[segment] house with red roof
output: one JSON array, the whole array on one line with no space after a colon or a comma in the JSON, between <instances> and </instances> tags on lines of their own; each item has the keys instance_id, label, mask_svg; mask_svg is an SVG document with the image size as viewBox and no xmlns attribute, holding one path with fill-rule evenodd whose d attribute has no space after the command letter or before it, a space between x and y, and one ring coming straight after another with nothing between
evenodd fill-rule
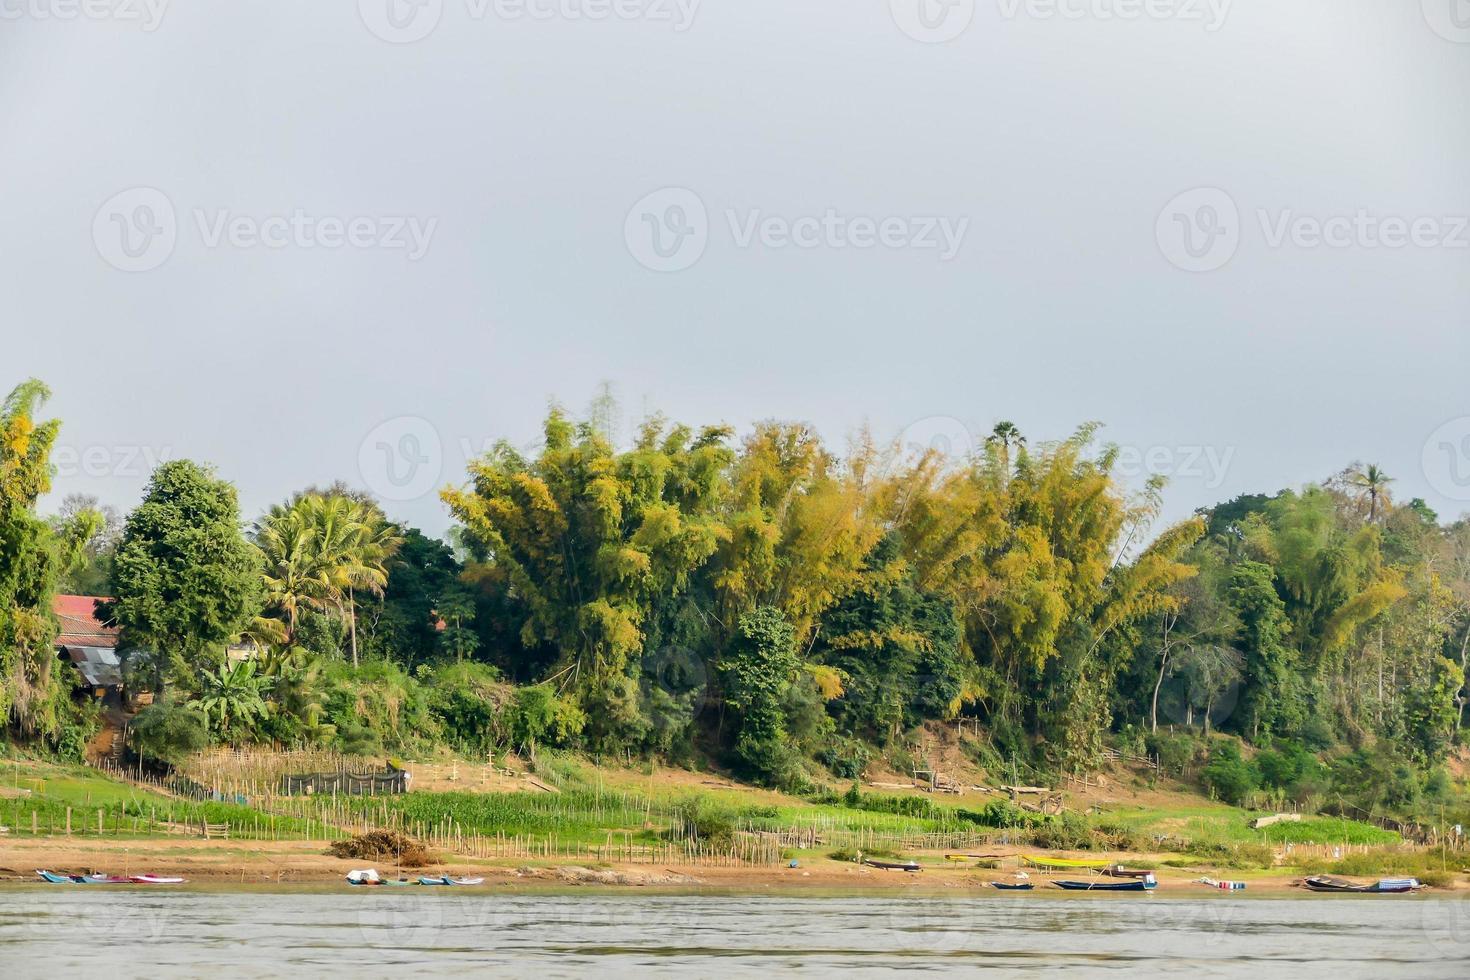
<instances>
[{"instance_id":1,"label":"house with red roof","mask_svg":"<svg viewBox=\"0 0 1470 980\"><path fill-rule=\"evenodd\" d=\"M96 613L97 596L56 595L53 600L53 611L62 628L56 642L59 657L75 666L83 685L97 698L105 698L110 689L120 689L124 683L118 653L119 629L98 620Z\"/></svg>"}]
</instances>

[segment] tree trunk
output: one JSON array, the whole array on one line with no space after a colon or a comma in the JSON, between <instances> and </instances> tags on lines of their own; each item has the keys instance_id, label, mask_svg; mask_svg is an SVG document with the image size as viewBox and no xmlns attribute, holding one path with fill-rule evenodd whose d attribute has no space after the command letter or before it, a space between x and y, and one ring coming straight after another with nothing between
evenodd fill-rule
<instances>
[{"instance_id":1,"label":"tree trunk","mask_svg":"<svg viewBox=\"0 0 1470 980\"><path fill-rule=\"evenodd\" d=\"M1455 699L1459 709L1456 720L1456 732L1458 733L1462 727L1465 707L1467 700L1465 693L1465 686L1470 685L1470 681L1466 681L1462 686ZM1462 642L1460 663L1462 668L1462 674L1467 670L1467 657L1470 657L1470 625L1467 626Z\"/></svg>"},{"instance_id":2,"label":"tree trunk","mask_svg":"<svg viewBox=\"0 0 1470 980\"><path fill-rule=\"evenodd\" d=\"M355 602L354 591L349 587L348 596L348 619L351 655L354 669L358 668L359 664L356 631Z\"/></svg>"},{"instance_id":3,"label":"tree trunk","mask_svg":"<svg viewBox=\"0 0 1470 980\"><path fill-rule=\"evenodd\" d=\"M1166 617L1163 628L1163 640L1160 667L1153 693L1151 708L1151 733L1157 734L1157 717L1159 696L1163 680L1166 672L1171 650L1170 636L1173 624L1173 620Z\"/></svg>"},{"instance_id":4,"label":"tree trunk","mask_svg":"<svg viewBox=\"0 0 1470 980\"><path fill-rule=\"evenodd\" d=\"M1161 658L1160 667L1152 697L1151 710L1151 733L1157 734L1157 724L1158 706L1162 682L1166 674L1169 657L1169 652L1166 646Z\"/></svg>"}]
</instances>

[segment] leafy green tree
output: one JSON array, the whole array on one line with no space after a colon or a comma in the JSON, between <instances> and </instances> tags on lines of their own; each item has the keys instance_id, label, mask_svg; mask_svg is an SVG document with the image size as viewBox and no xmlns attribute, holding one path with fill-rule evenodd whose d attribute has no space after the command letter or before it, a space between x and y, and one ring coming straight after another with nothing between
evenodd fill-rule
<instances>
[{"instance_id":1,"label":"leafy green tree","mask_svg":"<svg viewBox=\"0 0 1470 980\"><path fill-rule=\"evenodd\" d=\"M100 504L95 496L70 493L63 501L57 514L51 521L53 530L63 542L63 564L59 589L67 594L101 596L111 594L111 560L122 530L123 520L114 508Z\"/></svg>"},{"instance_id":2,"label":"leafy green tree","mask_svg":"<svg viewBox=\"0 0 1470 980\"><path fill-rule=\"evenodd\" d=\"M39 381L31 380L16 387L0 404L0 722L9 720L23 735L57 737L70 713L65 687L54 678L56 624L50 609L58 572L61 546L49 526L36 516L36 500L50 488L50 453L61 424L55 420L40 422L35 416L50 394Z\"/></svg>"},{"instance_id":3,"label":"leafy green tree","mask_svg":"<svg viewBox=\"0 0 1470 980\"><path fill-rule=\"evenodd\" d=\"M1263 731L1289 736L1298 731L1303 720L1304 706L1296 656L1286 641L1292 631L1285 604L1276 592L1272 568L1259 562L1245 561L1234 567L1231 591L1232 604L1241 624L1240 638L1245 654L1242 729L1255 738Z\"/></svg>"},{"instance_id":4,"label":"leafy green tree","mask_svg":"<svg viewBox=\"0 0 1470 980\"><path fill-rule=\"evenodd\" d=\"M461 589L455 589L446 593L440 600L436 612L446 626L440 636L440 646L460 664L478 648L479 638L469 626L474 622L476 612L473 597Z\"/></svg>"},{"instance_id":5,"label":"leafy green tree","mask_svg":"<svg viewBox=\"0 0 1470 980\"><path fill-rule=\"evenodd\" d=\"M574 703L558 696L549 685L535 685L517 689L506 711L508 732L515 745L527 748L533 756L538 745L545 744L566 746L580 734L587 722L586 714Z\"/></svg>"},{"instance_id":6,"label":"leafy green tree","mask_svg":"<svg viewBox=\"0 0 1470 980\"><path fill-rule=\"evenodd\" d=\"M865 564L863 584L823 615L816 657L840 672L843 695L830 706L846 734L860 734L883 744L924 719L952 719L961 708L974 669L961 652L959 626L950 603L939 596L927 595L915 588L900 554L901 540L890 534L879 543Z\"/></svg>"},{"instance_id":7,"label":"leafy green tree","mask_svg":"<svg viewBox=\"0 0 1470 980\"><path fill-rule=\"evenodd\" d=\"M203 713L189 705L171 700L163 700L142 709L129 723L128 732L133 749L142 757L175 764L207 747L211 741L208 729L208 722Z\"/></svg>"},{"instance_id":8,"label":"leafy green tree","mask_svg":"<svg viewBox=\"0 0 1470 980\"><path fill-rule=\"evenodd\" d=\"M483 561L470 569L470 577L499 590L520 622L520 644L529 651L549 644L557 653L551 679L575 691L593 724L592 738L607 745L622 740L629 729L638 727L636 666L654 609L688 589L691 577L712 554L726 532L717 513L730 454L725 427L710 427L698 435L653 418L644 425L632 450L616 453L592 424L575 425L555 409L545 423L545 447L533 461L504 443L470 466L471 486L445 491L445 499Z\"/></svg>"},{"instance_id":9,"label":"leafy green tree","mask_svg":"<svg viewBox=\"0 0 1470 980\"><path fill-rule=\"evenodd\" d=\"M182 460L165 463L155 471L139 507L128 517L114 562L115 597L106 609L122 630L122 648L155 650L169 662L176 679L191 681L196 665L215 662L228 642L247 628L261 610L264 599L260 552L243 537L235 488L194 462Z\"/></svg>"},{"instance_id":10,"label":"leafy green tree","mask_svg":"<svg viewBox=\"0 0 1470 980\"><path fill-rule=\"evenodd\" d=\"M439 619L434 613L441 597L454 592L472 599L471 615L463 620L473 624L480 614L474 591L458 582L462 568L451 549L443 542L426 536L415 528L402 531L403 542L388 568L388 578L381 601L375 611L364 613L365 643L374 655L394 658L409 667L435 660L441 651Z\"/></svg>"},{"instance_id":11,"label":"leafy green tree","mask_svg":"<svg viewBox=\"0 0 1470 980\"><path fill-rule=\"evenodd\" d=\"M1243 759L1239 747L1231 740L1219 740L1212 748L1209 761L1202 773L1203 782L1219 799L1234 805L1245 805L1251 795L1257 788L1257 776L1248 762Z\"/></svg>"},{"instance_id":12,"label":"leafy green tree","mask_svg":"<svg viewBox=\"0 0 1470 980\"><path fill-rule=\"evenodd\" d=\"M782 784L790 779L794 756L787 742L785 703L800 662L795 647L795 629L779 609L761 607L741 617L735 637L717 667L724 683L726 702L738 715L740 720L735 752L745 768L759 779Z\"/></svg>"}]
</instances>

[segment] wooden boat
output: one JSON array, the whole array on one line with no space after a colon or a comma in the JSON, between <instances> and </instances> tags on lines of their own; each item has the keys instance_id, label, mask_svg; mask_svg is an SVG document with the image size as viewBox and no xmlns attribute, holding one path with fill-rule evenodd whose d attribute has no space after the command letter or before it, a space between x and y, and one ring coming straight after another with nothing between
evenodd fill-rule
<instances>
[{"instance_id":1,"label":"wooden boat","mask_svg":"<svg viewBox=\"0 0 1470 980\"><path fill-rule=\"evenodd\" d=\"M1370 885L1364 885L1350 880L1328 875L1318 875L1305 878L1302 883L1311 891L1334 893L1385 894L1397 894L1411 892L1421 887L1421 883L1415 878L1382 879Z\"/></svg>"},{"instance_id":2,"label":"wooden boat","mask_svg":"<svg viewBox=\"0 0 1470 980\"><path fill-rule=\"evenodd\" d=\"M1024 854L1019 856L1027 862L1036 866L1046 868L1089 869L1099 870L1112 863L1105 859L1079 859L1047 858Z\"/></svg>"},{"instance_id":3,"label":"wooden boat","mask_svg":"<svg viewBox=\"0 0 1470 980\"><path fill-rule=\"evenodd\" d=\"M991 882L992 887L1005 891L1026 891L1033 890L1035 886L1029 882L1010 883L1004 882Z\"/></svg>"},{"instance_id":4,"label":"wooden boat","mask_svg":"<svg viewBox=\"0 0 1470 980\"><path fill-rule=\"evenodd\" d=\"M467 886L483 884L485 879L481 877L466 877L454 878L446 875L435 877L419 877L419 884L427 886Z\"/></svg>"},{"instance_id":5,"label":"wooden boat","mask_svg":"<svg viewBox=\"0 0 1470 980\"><path fill-rule=\"evenodd\" d=\"M868 866L885 870L899 870L909 872L917 872L921 870L920 865L916 862L889 862L864 858L862 863Z\"/></svg>"},{"instance_id":6,"label":"wooden boat","mask_svg":"<svg viewBox=\"0 0 1470 980\"><path fill-rule=\"evenodd\" d=\"M1145 878L1151 875L1152 871L1137 869L1130 869L1118 864L1114 864L1101 869L1101 873L1106 876L1118 878L1124 878L1137 879Z\"/></svg>"},{"instance_id":7,"label":"wooden boat","mask_svg":"<svg viewBox=\"0 0 1470 980\"><path fill-rule=\"evenodd\" d=\"M1131 892L1152 890L1157 887L1157 881L1150 876L1149 878L1114 882L1058 880L1052 883L1058 887L1068 890L1088 891Z\"/></svg>"}]
</instances>

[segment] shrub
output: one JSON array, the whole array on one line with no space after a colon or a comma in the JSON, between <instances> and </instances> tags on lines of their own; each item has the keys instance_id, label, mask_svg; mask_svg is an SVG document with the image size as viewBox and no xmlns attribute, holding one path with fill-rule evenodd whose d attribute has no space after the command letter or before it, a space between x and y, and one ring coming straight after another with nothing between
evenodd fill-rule
<instances>
[{"instance_id":1,"label":"shrub","mask_svg":"<svg viewBox=\"0 0 1470 980\"><path fill-rule=\"evenodd\" d=\"M870 748L860 740L845 737L832 740L817 751L817 759L836 777L842 779L859 779L866 768L872 756Z\"/></svg>"},{"instance_id":2,"label":"shrub","mask_svg":"<svg viewBox=\"0 0 1470 980\"><path fill-rule=\"evenodd\" d=\"M1044 815L1024 810L1007 800L993 800L988 802L979 811L960 809L957 815L962 819L985 827L1004 828L1031 828L1047 822L1048 818Z\"/></svg>"},{"instance_id":3,"label":"shrub","mask_svg":"<svg viewBox=\"0 0 1470 980\"><path fill-rule=\"evenodd\" d=\"M506 729L514 744L521 746L533 746L542 743L564 747L579 735L587 723L587 717L576 704L555 694L548 685L517 688L504 712Z\"/></svg>"},{"instance_id":4,"label":"shrub","mask_svg":"<svg viewBox=\"0 0 1470 980\"><path fill-rule=\"evenodd\" d=\"M1256 776L1249 764L1242 758L1238 747L1233 741L1221 740L1211 751L1210 759L1201 776L1205 784L1220 800L1236 805L1243 805L1257 787Z\"/></svg>"},{"instance_id":5,"label":"shrub","mask_svg":"<svg viewBox=\"0 0 1470 980\"><path fill-rule=\"evenodd\" d=\"M694 795L679 801L674 808L675 817L695 839L707 847L723 848L728 847L733 843L735 828L735 814L702 795Z\"/></svg>"},{"instance_id":6,"label":"shrub","mask_svg":"<svg viewBox=\"0 0 1470 980\"><path fill-rule=\"evenodd\" d=\"M1192 864L1203 863L1218 867L1237 869L1270 869L1274 863L1274 850L1268 845L1252 843L1195 842L1188 845L1185 858L1166 861L1165 864L1175 867L1187 867Z\"/></svg>"},{"instance_id":7,"label":"shrub","mask_svg":"<svg viewBox=\"0 0 1470 980\"><path fill-rule=\"evenodd\" d=\"M1030 835L1033 843L1042 848L1062 850L1092 850L1098 845L1086 816L1077 813L1067 812L1049 819L1032 830Z\"/></svg>"},{"instance_id":8,"label":"shrub","mask_svg":"<svg viewBox=\"0 0 1470 980\"><path fill-rule=\"evenodd\" d=\"M195 752L201 751L211 743L206 723L200 713L182 704L165 699L143 709L131 722L129 728L133 746L140 756L172 764Z\"/></svg>"},{"instance_id":9,"label":"shrub","mask_svg":"<svg viewBox=\"0 0 1470 980\"><path fill-rule=\"evenodd\" d=\"M359 724L349 724L339 728L339 743L341 751L346 755L369 756L383 755L384 749L382 741L375 729Z\"/></svg>"},{"instance_id":10,"label":"shrub","mask_svg":"<svg viewBox=\"0 0 1470 980\"><path fill-rule=\"evenodd\" d=\"M1194 765L1200 746L1199 741L1191 735L1184 733L1173 734L1160 732L1145 737L1146 749L1157 758L1163 771L1175 775L1182 775Z\"/></svg>"},{"instance_id":11,"label":"shrub","mask_svg":"<svg viewBox=\"0 0 1470 980\"><path fill-rule=\"evenodd\" d=\"M464 663L447 666L426 674L429 681L427 700L428 709L440 723L445 737L457 748L468 753L483 754L496 740L498 715L506 699L505 687L499 683L498 671L484 664Z\"/></svg>"}]
</instances>

